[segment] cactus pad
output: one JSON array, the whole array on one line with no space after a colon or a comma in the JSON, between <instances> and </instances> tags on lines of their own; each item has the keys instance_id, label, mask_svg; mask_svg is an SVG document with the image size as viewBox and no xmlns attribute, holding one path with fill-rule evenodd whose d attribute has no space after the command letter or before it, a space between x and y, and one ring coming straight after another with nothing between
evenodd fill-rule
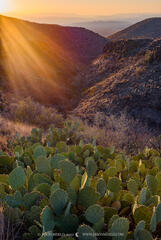
<instances>
[{"instance_id":1,"label":"cactus pad","mask_svg":"<svg viewBox=\"0 0 161 240\"><path fill-rule=\"evenodd\" d=\"M17 190L24 186L24 185L26 181L26 175L24 169L22 167L18 167L14 169L9 175L9 183L13 189Z\"/></svg>"},{"instance_id":2,"label":"cactus pad","mask_svg":"<svg viewBox=\"0 0 161 240\"><path fill-rule=\"evenodd\" d=\"M75 176L77 171L76 170L76 166L71 162L67 160L62 160L64 161L59 162L59 168L60 168L62 172L61 171L61 176L65 182L70 183L73 179Z\"/></svg>"},{"instance_id":3,"label":"cactus pad","mask_svg":"<svg viewBox=\"0 0 161 240\"><path fill-rule=\"evenodd\" d=\"M104 216L104 209L100 206L96 204L93 205L89 207L88 208L85 213L85 216L88 221L89 222L94 224L100 221Z\"/></svg>"},{"instance_id":4,"label":"cactus pad","mask_svg":"<svg viewBox=\"0 0 161 240\"><path fill-rule=\"evenodd\" d=\"M90 187L86 187L84 188L81 190L80 190L78 198L78 204L86 208L87 208L92 205L95 204L96 204L100 197L100 194L98 192L94 192L96 191L92 188Z\"/></svg>"},{"instance_id":5,"label":"cactus pad","mask_svg":"<svg viewBox=\"0 0 161 240\"><path fill-rule=\"evenodd\" d=\"M119 192L121 189L121 182L119 178L115 177L112 177L114 178L109 179L107 187L111 192Z\"/></svg>"},{"instance_id":6,"label":"cactus pad","mask_svg":"<svg viewBox=\"0 0 161 240\"><path fill-rule=\"evenodd\" d=\"M54 210L54 212L58 215L60 215L63 211L66 205L68 200L68 196L67 192L63 191L65 190L59 189L57 190L53 193L52 193L50 197L50 201L51 205Z\"/></svg>"}]
</instances>

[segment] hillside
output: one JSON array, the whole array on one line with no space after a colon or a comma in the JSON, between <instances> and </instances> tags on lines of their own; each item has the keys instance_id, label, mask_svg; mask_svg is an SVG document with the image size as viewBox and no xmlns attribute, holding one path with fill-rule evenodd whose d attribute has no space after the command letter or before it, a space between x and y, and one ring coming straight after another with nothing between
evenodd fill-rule
<instances>
[{"instance_id":1,"label":"hillside","mask_svg":"<svg viewBox=\"0 0 161 240\"><path fill-rule=\"evenodd\" d=\"M84 90L77 108L73 111L76 115L84 119L88 119L89 121L93 121L96 112L102 112L107 115L118 114L125 111L131 116L144 122L148 122L150 126L161 127L161 109L160 105L161 97L161 39L154 40L139 39L141 40L125 40L115 41L107 44L104 49L104 53L100 56L82 76L84 80ZM89 88L86 89L87 82Z\"/></svg>"},{"instance_id":2,"label":"hillside","mask_svg":"<svg viewBox=\"0 0 161 240\"><path fill-rule=\"evenodd\" d=\"M101 53L104 46L107 41L106 39L93 32L86 29L73 27L63 27L58 25L40 24L24 21L17 19L2 16L0 17L1 37L1 52L1 83L7 90L11 90L18 95L31 95L43 102L52 103L56 103L61 105L65 104L70 105L70 97L76 94L76 87L78 83L73 82L73 77L83 68L87 65Z\"/></svg>"},{"instance_id":3,"label":"hillside","mask_svg":"<svg viewBox=\"0 0 161 240\"><path fill-rule=\"evenodd\" d=\"M138 38L136 39L143 38L151 38L149 39L157 38L161 37L161 18L157 18L157 17L155 18L149 18L140 22L137 23L123 30L108 37L108 38L113 40L128 39L133 39Z\"/></svg>"}]
</instances>

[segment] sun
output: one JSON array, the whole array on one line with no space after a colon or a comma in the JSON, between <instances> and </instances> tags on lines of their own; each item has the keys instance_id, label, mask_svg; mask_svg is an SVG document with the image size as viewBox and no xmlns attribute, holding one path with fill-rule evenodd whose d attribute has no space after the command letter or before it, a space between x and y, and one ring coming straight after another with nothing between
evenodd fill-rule
<instances>
[{"instance_id":1,"label":"sun","mask_svg":"<svg viewBox=\"0 0 161 240\"><path fill-rule=\"evenodd\" d=\"M4 13L8 11L9 9L9 5L8 0L0 0L0 13Z\"/></svg>"}]
</instances>

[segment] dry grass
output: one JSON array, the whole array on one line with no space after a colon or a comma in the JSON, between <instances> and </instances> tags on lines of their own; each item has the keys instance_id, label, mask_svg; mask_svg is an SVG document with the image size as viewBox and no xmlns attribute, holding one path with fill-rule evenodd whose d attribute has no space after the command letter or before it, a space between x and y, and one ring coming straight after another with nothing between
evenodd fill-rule
<instances>
[{"instance_id":1,"label":"dry grass","mask_svg":"<svg viewBox=\"0 0 161 240\"><path fill-rule=\"evenodd\" d=\"M16 101L18 100L13 100L13 103L10 104L9 110L7 115L7 119L8 118L15 122L27 124L37 126L37 127L47 129L52 124L53 124L57 127L62 127L64 121L62 115L58 113L56 109L52 107L48 107L36 102L30 97Z\"/></svg>"},{"instance_id":2,"label":"dry grass","mask_svg":"<svg viewBox=\"0 0 161 240\"><path fill-rule=\"evenodd\" d=\"M80 122L80 123L82 130L80 133L78 130L78 133L85 143L92 142L93 138L97 138L97 144L110 147L111 146L115 146L116 149L122 151L126 152L127 154L131 154L135 153L136 154L139 152L143 151L146 146L152 147L151 146L151 141L152 139L156 139L155 134L154 132L150 131L146 125L143 125L138 121L128 117L125 113L123 113L118 117L114 115L108 116L106 116L102 113L96 113L95 118L94 124L90 125L78 119L76 120Z\"/></svg>"},{"instance_id":3,"label":"dry grass","mask_svg":"<svg viewBox=\"0 0 161 240\"><path fill-rule=\"evenodd\" d=\"M8 151L7 146L7 140L10 139L14 139L17 134L20 136L29 136L31 132L31 131L34 126L29 125L17 122L18 123L16 123L1 116L0 117L0 149L4 151Z\"/></svg>"}]
</instances>

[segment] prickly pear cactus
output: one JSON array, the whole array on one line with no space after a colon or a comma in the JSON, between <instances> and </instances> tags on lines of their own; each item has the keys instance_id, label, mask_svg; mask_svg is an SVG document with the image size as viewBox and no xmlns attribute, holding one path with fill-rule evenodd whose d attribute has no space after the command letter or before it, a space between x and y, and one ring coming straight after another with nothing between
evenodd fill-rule
<instances>
[{"instance_id":1,"label":"prickly pear cactus","mask_svg":"<svg viewBox=\"0 0 161 240\"><path fill-rule=\"evenodd\" d=\"M50 164L49 160L45 157L44 156L40 156L36 158L34 158L34 161L36 166L36 170L40 173L50 174L51 170Z\"/></svg>"},{"instance_id":2,"label":"prickly pear cactus","mask_svg":"<svg viewBox=\"0 0 161 240\"><path fill-rule=\"evenodd\" d=\"M110 178L108 182L107 188L112 192L119 192L121 189L121 182L119 178L115 177L111 178Z\"/></svg>"},{"instance_id":3,"label":"prickly pear cactus","mask_svg":"<svg viewBox=\"0 0 161 240\"><path fill-rule=\"evenodd\" d=\"M113 223L110 230L111 232L112 233L117 235L113 237L113 239L122 240L126 240L127 234L128 234L129 226L129 221L125 218L121 217L123 218L117 218Z\"/></svg>"},{"instance_id":4,"label":"prickly pear cactus","mask_svg":"<svg viewBox=\"0 0 161 240\"><path fill-rule=\"evenodd\" d=\"M153 211L152 209L145 206L139 206L139 207L135 209L134 214L134 219L136 224L137 224L141 221L143 221L141 220L145 221L146 225L146 227L149 227L150 224Z\"/></svg>"},{"instance_id":5,"label":"prickly pear cactus","mask_svg":"<svg viewBox=\"0 0 161 240\"><path fill-rule=\"evenodd\" d=\"M150 192L148 188L144 188L141 190L140 197L140 203L141 205L145 205L148 200L150 200L150 196L151 196Z\"/></svg>"},{"instance_id":6,"label":"prickly pear cactus","mask_svg":"<svg viewBox=\"0 0 161 240\"><path fill-rule=\"evenodd\" d=\"M34 157L35 158L44 157L48 156L47 155L45 148L42 146L41 145L37 146L34 150L34 155L33 153Z\"/></svg>"},{"instance_id":7,"label":"prickly pear cactus","mask_svg":"<svg viewBox=\"0 0 161 240\"><path fill-rule=\"evenodd\" d=\"M134 239L139 240L145 239L148 240L153 240L153 238L150 232L145 229L141 229L143 230L139 230L136 235L136 238Z\"/></svg>"},{"instance_id":8,"label":"prickly pear cactus","mask_svg":"<svg viewBox=\"0 0 161 240\"><path fill-rule=\"evenodd\" d=\"M76 175L77 171L76 170L76 166L71 162L67 160L63 160L65 161L61 161L59 164L59 168L60 168L62 172L61 171L61 176L64 180L65 182L70 183Z\"/></svg>"},{"instance_id":9,"label":"prickly pear cactus","mask_svg":"<svg viewBox=\"0 0 161 240\"><path fill-rule=\"evenodd\" d=\"M5 200L8 205L13 208L16 208L21 206L22 204L22 196L20 192L18 191L16 192L12 195L10 194L5 197Z\"/></svg>"},{"instance_id":10,"label":"prickly pear cactus","mask_svg":"<svg viewBox=\"0 0 161 240\"><path fill-rule=\"evenodd\" d=\"M150 191L154 194L157 192L158 183L155 177L156 176L148 175L146 177L146 183Z\"/></svg>"},{"instance_id":11,"label":"prickly pear cactus","mask_svg":"<svg viewBox=\"0 0 161 240\"><path fill-rule=\"evenodd\" d=\"M94 188L88 187L83 188L82 190L80 190L78 198L78 204L86 208L87 208L92 205L95 204L96 204L100 197L100 194L93 189Z\"/></svg>"},{"instance_id":12,"label":"prickly pear cactus","mask_svg":"<svg viewBox=\"0 0 161 240\"><path fill-rule=\"evenodd\" d=\"M41 221L43 226L44 232L53 231L53 229L55 225L54 213L53 212L50 207L46 206L42 211L41 216Z\"/></svg>"},{"instance_id":13,"label":"prickly pear cactus","mask_svg":"<svg viewBox=\"0 0 161 240\"><path fill-rule=\"evenodd\" d=\"M60 215L63 211L66 205L68 200L68 196L67 192L61 189L56 190L54 193L51 194L50 199L50 203L54 211L57 215Z\"/></svg>"},{"instance_id":14,"label":"prickly pear cactus","mask_svg":"<svg viewBox=\"0 0 161 240\"><path fill-rule=\"evenodd\" d=\"M66 158L63 154L57 153L59 154L55 154L54 156L49 159L50 163L52 169L59 169L59 162L65 160Z\"/></svg>"},{"instance_id":15,"label":"prickly pear cactus","mask_svg":"<svg viewBox=\"0 0 161 240\"><path fill-rule=\"evenodd\" d=\"M138 235L137 237L139 231L142 230L146 229L145 228L145 221L140 221L137 225L134 232L134 239L137 240L137 239Z\"/></svg>"},{"instance_id":16,"label":"prickly pear cactus","mask_svg":"<svg viewBox=\"0 0 161 240\"><path fill-rule=\"evenodd\" d=\"M103 178L100 178L97 183L97 191L100 193L101 197L102 198L103 198L106 192L107 188L106 183Z\"/></svg>"},{"instance_id":17,"label":"prickly pear cactus","mask_svg":"<svg viewBox=\"0 0 161 240\"><path fill-rule=\"evenodd\" d=\"M79 240L97 240L97 238L96 238L94 230L89 226L85 225L81 225L78 229L77 232L77 236Z\"/></svg>"},{"instance_id":18,"label":"prickly pear cactus","mask_svg":"<svg viewBox=\"0 0 161 240\"><path fill-rule=\"evenodd\" d=\"M128 189L133 195L137 195L138 191L138 185L136 181L132 179L130 179L127 185Z\"/></svg>"},{"instance_id":19,"label":"prickly pear cactus","mask_svg":"<svg viewBox=\"0 0 161 240\"><path fill-rule=\"evenodd\" d=\"M87 221L93 224L95 224L99 222L104 216L104 209L100 206L96 204L93 205L89 207L88 208L85 213L85 218L86 216Z\"/></svg>"},{"instance_id":20,"label":"prickly pear cactus","mask_svg":"<svg viewBox=\"0 0 161 240\"><path fill-rule=\"evenodd\" d=\"M17 190L24 186L26 181L26 175L24 169L22 167L18 167L14 169L9 175L9 183L11 187L15 190Z\"/></svg>"},{"instance_id":21,"label":"prickly pear cactus","mask_svg":"<svg viewBox=\"0 0 161 240\"><path fill-rule=\"evenodd\" d=\"M86 164L86 168L88 176L89 177L94 176L96 174L97 170L97 165L95 161L93 160L95 159L90 158L88 159L87 160Z\"/></svg>"}]
</instances>

